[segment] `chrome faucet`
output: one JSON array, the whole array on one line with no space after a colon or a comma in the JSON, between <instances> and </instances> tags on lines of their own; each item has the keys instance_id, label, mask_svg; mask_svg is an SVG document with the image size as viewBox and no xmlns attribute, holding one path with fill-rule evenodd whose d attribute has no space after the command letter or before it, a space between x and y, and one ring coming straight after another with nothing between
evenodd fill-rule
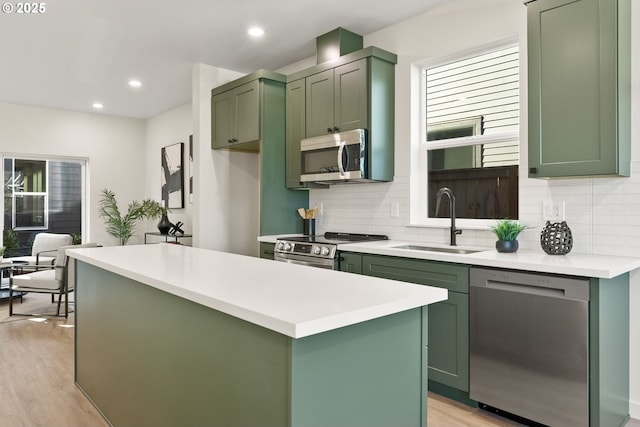
<instances>
[{"instance_id":1,"label":"chrome faucet","mask_svg":"<svg viewBox=\"0 0 640 427\"><path fill-rule=\"evenodd\" d=\"M442 196L446 194L449 199L451 224L450 231L450 246L456 246L456 235L462 234L462 230L456 228L455 223L455 197L450 189L446 187L442 187L436 194L437 200L436 204L435 215L437 216L439 209Z\"/></svg>"}]
</instances>

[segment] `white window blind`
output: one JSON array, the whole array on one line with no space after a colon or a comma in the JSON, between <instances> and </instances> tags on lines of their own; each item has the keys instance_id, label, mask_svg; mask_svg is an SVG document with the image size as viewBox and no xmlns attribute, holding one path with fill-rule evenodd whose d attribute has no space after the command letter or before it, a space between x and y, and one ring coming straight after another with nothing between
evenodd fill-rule
<instances>
[{"instance_id":1,"label":"white window blind","mask_svg":"<svg viewBox=\"0 0 640 427\"><path fill-rule=\"evenodd\" d=\"M519 142L517 137L506 140L498 137L506 134L517 135L519 127L519 50L517 45L431 68L426 70L426 90L427 140L439 140L460 137L455 131L464 123L481 118L481 127L470 129L469 136L483 135L481 167L517 165L519 160ZM493 134L497 137L495 143L486 142ZM447 127L451 128L451 134L447 136Z\"/></svg>"}]
</instances>

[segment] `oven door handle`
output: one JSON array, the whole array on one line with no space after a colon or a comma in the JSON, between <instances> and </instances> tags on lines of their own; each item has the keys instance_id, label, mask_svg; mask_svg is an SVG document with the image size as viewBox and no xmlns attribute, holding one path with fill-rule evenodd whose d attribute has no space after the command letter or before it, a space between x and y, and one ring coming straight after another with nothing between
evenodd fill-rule
<instances>
[{"instance_id":1,"label":"oven door handle","mask_svg":"<svg viewBox=\"0 0 640 427\"><path fill-rule=\"evenodd\" d=\"M339 172L341 176L345 176L345 169L343 159L345 151L345 142L343 139L340 143L337 155L337 160ZM347 162L348 165L348 149L346 152Z\"/></svg>"}]
</instances>

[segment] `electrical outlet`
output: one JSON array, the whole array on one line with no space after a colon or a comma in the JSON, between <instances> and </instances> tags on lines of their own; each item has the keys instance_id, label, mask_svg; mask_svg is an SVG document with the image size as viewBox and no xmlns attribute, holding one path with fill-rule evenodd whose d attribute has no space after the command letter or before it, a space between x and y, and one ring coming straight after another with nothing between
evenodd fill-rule
<instances>
[{"instance_id":1,"label":"electrical outlet","mask_svg":"<svg viewBox=\"0 0 640 427\"><path fill-rule=\"evenodd\" d=\"M564 220L565 210L565 205L564 201L560 202L555 202L551 200L544 200L543 203L543 219L549 221L560 221Z\"/></svg>"},{"instance_id":2,"label":"electrical outlet","mask_svg":"<svg viewBox=\"0 0 640 427\"><path fill-rule=\"evenodd\" d=\"M390 205L390 216L396 218L400 217L399 206L399 202L392 202Z\"/></svg>"}]
</instances>

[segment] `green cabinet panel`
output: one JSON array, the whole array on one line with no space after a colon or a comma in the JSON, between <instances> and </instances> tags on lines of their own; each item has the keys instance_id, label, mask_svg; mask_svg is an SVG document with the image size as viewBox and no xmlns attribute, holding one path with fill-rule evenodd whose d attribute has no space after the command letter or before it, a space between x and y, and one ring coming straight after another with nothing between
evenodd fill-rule
<instances>
[{"instance_id":1,"label":"green cabinet panel","mask_svg":"<svg viewBox=\"0 0 640 427\"><path fill-rule=\"evenodd\" d=\"M264 118L261 123L262 142L260 152L261 159L260 182L260 235L275 235L302 232L302 222L297 212L298 208L308 206L308 192L288 189L286 183L285 164L286 160L285 145L285 83L264 79L261 82L261 113Z\"/></svg>"},{"instance_id":2,"label":"green cabinet panel","mask_svg":"<svg viewBox=\"0 0 640 427\"><path fill-rule=\"evenodd\" d=\"M629 274L625 273L612 279L591 279L589 310L589 396L590 426L623 426L629 418L629 386L630 382L629 335L630 328L629 321Z\"/></svg>"},{"instance_id":3,"label":"green cabinet panel","mask_svg":"<svg viewBox=\"0 0 640 427\"><path fill-rule=\"evenodd\" d=\"M452 264L443 262L373 255L363 255L363 274L407 282L440 287L457 292L468 293L469 285L469 267L462 264Z\"/></svg>"},{"instance_id":4,"label":"green cabinet panel","mask_svg":"<svg viewBox=\"0 0 640 427\"><path fill-rule=\"evenodd\" d=\"M449 300L430 305L428 310L429 340L428 375L430 383L435 382L455 390L468 393L469 387L469 311L468 299L469 279L469 266L465 265L413 259L364 254L362 258L362 272L367 275L449 289Z\"/></svg>"},{"instance_id":5,"label":"green cabinet panel","mask_svg":"<svg viewBox=\"0 0 640 427\"><path fill-rule=\"evenodd\" d=\"M305 107L306 98L305 94L306 86L305 79L300 79L286 84L286 184L287 188L306 188L306 183L300 183L301 166L300 151L300 141L305 138L305 125L306 121L305 117L306 105Z\"/></svg>"},{"instance_id":6,"label":"green cabinet panel","mask_svg":"<svg viewBox=\"0 0 640 427\"><path fill-rule=\"evenodd\" d=\"M428 375L430 381L435 381L465 392L469 392L469 299L468 294L449 291L448 300L437 303L429 306L429 332L429 360Z\"/></svg>"},{"instance_id":7,"label":"green cabinet panel","mask_svg":"<svg viewBox=\"0 0 640 427\"><path fill-rule=\"evenodd\" d=\"M334 130L345 131L356 129L368 129L368 82L367 59L363 59L335 68L334 73Z\"/></svg>"},{"instance_id":8,"label":"green cabinet panel","mask_svg":"<svg viewBox=\"0 0 640 427\"><path fill-rule=\"evenodd\" d=\"M427 351L427 307L420 307L302 338L295 339L83 262L76 262L76 298L75 381L112 426L168 427L181 426L254 427L364 427L419 427L427 425Z\"/></svg>"},{"instance_id":9,"label":"green cabinet panel","mask_svg":"<svg viewBox=\"0 0 640 427\"><path fill-rule=\"evenodd\" d=\"M330 69L306 78L306 112L306 129L305 133L306 137L311 137L325 134L333 131L334 121L334 70Z\"/></svg>"},{"instance_id":10,"label":"green cabinet panel","mask_svg":"<svg viewBox=\"0 0 640 427\"><path fill-rule=\"evenodd\" d=\"M255 80L222 93L212 96L211 106L212 124L212 148L227 148L260 140L259 89L259 81ZM253 148L260 146L254 144Z\"/></svg>"},{"instance_id":11,"label":"green cabinet panel","mask_svg":"<svg viewBox=\"0 0 640 427\"><path fill-rule=\"evenodd\" d=\"M611 175L629 176L630 169L630 0L538 0L528 4L528 45L529 119L528 124L529 176L535 178Z\"/></svg>"},{"instance_id":12,"label":"green cabinet panel","mask_svg":"<svg viewBox=\"0 0 640 427\"><path fill-rule=\"evenodd\" d=\"M264 242L260 242L260 258L263 258L273 260L274 258L274 254L275 244L273 243Z\"/></svg>"},{"instance_id":13,"label":"green cabinet panel","mask_svg":"<svg viewBox=\"0 0 640 427\"><path fill-rule=\"evenodd\" d=\"M339 255L339 270L341 271L359 274L363 274L362 267L362 255L358 253L340 252Z\"/></svg>"}]
</instances>

